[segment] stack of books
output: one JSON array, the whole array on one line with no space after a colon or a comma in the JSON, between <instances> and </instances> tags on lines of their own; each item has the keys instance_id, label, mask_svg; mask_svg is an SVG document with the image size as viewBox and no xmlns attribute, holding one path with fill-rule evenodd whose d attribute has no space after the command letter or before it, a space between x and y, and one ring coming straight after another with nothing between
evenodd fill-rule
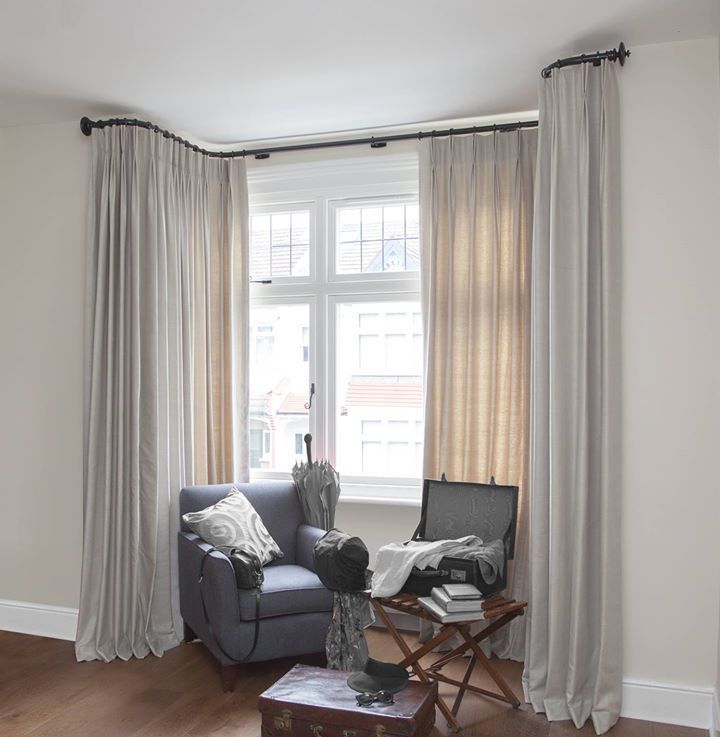
<instances>
[{"instance_id":1,"label":"stack of books","mask_svg":"<svg viewBox=\"0 0 720 737\"><path fill-rule=\"evenodd\" d=\"M472 584L447 584L431 589L431 597L418 597L418 603L438 620L443 623L479 620L485 619L483 594Z\"/></svg>"}]
</instances>

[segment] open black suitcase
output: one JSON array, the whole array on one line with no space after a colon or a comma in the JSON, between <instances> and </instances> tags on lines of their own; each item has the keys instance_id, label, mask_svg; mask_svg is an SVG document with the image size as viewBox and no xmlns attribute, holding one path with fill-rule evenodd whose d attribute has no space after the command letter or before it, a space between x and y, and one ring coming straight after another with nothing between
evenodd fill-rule
<instances>
[{"instance_id":1,"label":"open black suitcase","mask_svg":"<svg viewBox=\"0 0 720 737\"><path fill-rule=\"evenodd\" d=\"M430 540L453 539L469 535L477 535L486 543L500 539L504 540L505 564L501 574L491 583L485 581L482 577L480 568L476 561L446 556L440 562L437 569L413 570L401 591L428 597L432 588L448 583L472 583L486 596L502 591L507 586L507 561L513 559L514 553L518 506L518 486L497 485L492 480L490 484L447 481L444 477L440 480L424 480L421 519L412 540Z\"/></svg>"}]
</instances>

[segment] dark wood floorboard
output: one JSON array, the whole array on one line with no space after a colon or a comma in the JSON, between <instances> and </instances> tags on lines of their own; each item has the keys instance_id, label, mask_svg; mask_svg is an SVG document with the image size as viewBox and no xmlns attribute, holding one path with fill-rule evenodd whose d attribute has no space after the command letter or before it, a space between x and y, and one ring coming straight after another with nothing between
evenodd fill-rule
<instances>
[{"instance_id":1,"label":"dark wood floorboard","mask_svg":"<svg viewBox=\"0 0 720 737\"><path fill-rule=\"evenodd\" d=\"M216 664L200 643L184 644L160 658L150 656L142 660L76 663L72 643L0 631L0 737L258 737L260 720L256 708L256 697L295 664L291 659L251 665L243 668L234 693L222 693ZM542 715L535 715L526 704L516 711L504 704L468 693L459 712L464 737L589 737L595 733L589 723L579 731L569 722L548 723ZM706 731L624 719L609 733L610 737L706 737ZM398 660L400 651L385 631L370 630L368 637L372 656L382 660ZM505 661L493 661L519 695L522 664ZM440 713L434 734L438 737L450 734ZM460 661L447 667L452 676L461 676L464 663ZM487 678L474 677L476 684L492 688ZM452 702L451 686L441 686L441 691Z\"/></svg>"}]
</instances>

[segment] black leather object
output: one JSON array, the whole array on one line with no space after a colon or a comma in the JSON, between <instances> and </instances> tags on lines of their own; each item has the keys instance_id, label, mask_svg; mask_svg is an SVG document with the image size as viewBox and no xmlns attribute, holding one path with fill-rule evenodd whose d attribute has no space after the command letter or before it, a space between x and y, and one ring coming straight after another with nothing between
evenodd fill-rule
<instances>
[{"instance_id":1,"label":"black leather object","mask_svg":"<svg viewBox=\"0 0 720 737\"><path fill-rule=\"evenodd\" d=\"M360 538L351 536L336 529L332 529L316 542L314 549L314 560L316 573L325 587L332 590L344 592L358 592L366 589L366 572L369 562L369 553L367 548Z\"/></svg>"}]
</instances>

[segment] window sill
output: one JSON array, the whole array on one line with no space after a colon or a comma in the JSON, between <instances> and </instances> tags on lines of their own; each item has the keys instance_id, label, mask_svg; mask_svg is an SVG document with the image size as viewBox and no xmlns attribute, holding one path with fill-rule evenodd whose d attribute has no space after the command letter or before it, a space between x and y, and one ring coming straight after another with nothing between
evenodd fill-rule
<instances>
[{"instance_id":1,"label":"window sill","mask_svg":"<svg viewBox=\"0 0 720 737\"><path fill-rule=\"evenodd\" d=\"M422 492L419 484L396 485L372 484L341 481L342 490L339 503L378 505L404 506L420 508Z\"/></svg>"},{"instance_id":2,"label":"window sill","mask_svg":"<svg viewBox=\"0 0 720 737\"><path fill-rule=\"evenodd\" d=\"M422 504L422 482L411 482L405 481L398 484L387 484L379 483L374 479L375 483L361 482L354 480L345 480L341 479L341 495L338 504L361 504L368 505L401 506L420 508ZM274 479L291 480L291 475L286 473L253 470L250 475L250 481L256 481L269 478Z\"/></svg>"},{"instance_id":3,"label":"window sill","mask_svg":"<svg viewBox=\"0 0 720 737\"><path fill-rule=\"evenodd\" d=\"M397 497L385 497L355 496L343 493L339 500L339 504L354 504L392 506L401 506L415 508L421 508L421 500L396 498Z\"/></svg>"}]
</instances>

